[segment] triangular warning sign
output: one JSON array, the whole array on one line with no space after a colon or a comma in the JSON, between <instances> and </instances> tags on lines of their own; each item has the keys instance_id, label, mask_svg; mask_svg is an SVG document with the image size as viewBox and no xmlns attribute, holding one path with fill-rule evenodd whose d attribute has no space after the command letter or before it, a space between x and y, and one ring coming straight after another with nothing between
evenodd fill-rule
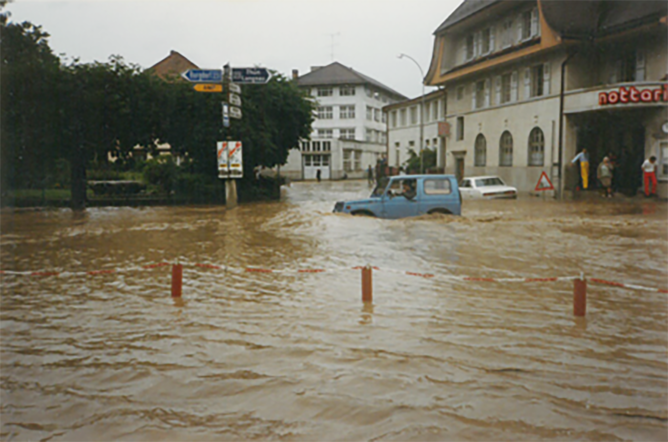
<instances>
[{"instance_id":1,"label":"triangular warning sign","mask_svg":"<svg viewBox=\"0 0 668 442\"><path fill-rule=\"evenodd\" d=\"M543 171L539 180L536 186L535 191L539 191L554 190L554 188L545 171Z\"/></svg>"}]
</instances>

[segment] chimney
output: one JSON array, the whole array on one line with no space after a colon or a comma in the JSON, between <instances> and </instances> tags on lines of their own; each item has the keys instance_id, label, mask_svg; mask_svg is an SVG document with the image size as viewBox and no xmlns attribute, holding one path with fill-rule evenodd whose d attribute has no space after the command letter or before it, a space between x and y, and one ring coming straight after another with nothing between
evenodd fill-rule
<instances>
[{"instance_id":1,"label":"chimney","mask_svg":"<svg viewBox=\"0 0 668 442\"><path fill-rule=\"evenodd\" d=\"M299 71L297 69L293 69L292 72L292 78L293 80L297 80L299 76Z\"/></svg>"}]
</instances>

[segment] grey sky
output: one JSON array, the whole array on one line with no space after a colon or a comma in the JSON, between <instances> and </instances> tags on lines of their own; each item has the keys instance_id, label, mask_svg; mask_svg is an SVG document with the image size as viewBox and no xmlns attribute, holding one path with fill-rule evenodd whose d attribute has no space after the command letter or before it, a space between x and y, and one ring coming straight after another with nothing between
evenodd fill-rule
<instances>
[{"instance_id":1,"label":"grey sky","mask_svg":"<svg viewBox=\"0 0 668 442\"><path fill-rule=\"evenodd\" d=\"M258 65L277 70L288 77L294 68L304 75L313 66L326 65L332 61L332 48L335 60L353 68L410 97L421 94L420 73L414 63L407 59L398 59L397 55L403 52L415 58L426 73L429 66L433 45L433 32L463 0L356 0L59 0L17 0L7 6L13 21L29 21L40 26L51 35L49 42L55 53L78 58L83 62L107 60L110 55L121 55L127 61L146 68L166 57L171 50L176 50L202 68L218 68L228 62L237 67Z\"/></svg>"}]
</instances>

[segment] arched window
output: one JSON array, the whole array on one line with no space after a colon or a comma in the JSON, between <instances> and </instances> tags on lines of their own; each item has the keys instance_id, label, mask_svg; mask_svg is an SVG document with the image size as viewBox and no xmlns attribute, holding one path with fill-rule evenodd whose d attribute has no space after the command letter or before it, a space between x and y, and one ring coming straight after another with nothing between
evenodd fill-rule
<instances>
[{"instance_id":1,"label":"arched window","mask_svg":"<svg viewBox=\"0 0 668 442\"><path fill-rule=\"evenodd\" d=\"M536 126L531 132L529 137L528 150L528 166L543 166L544 162L544 135L541 129Z\"/></svg>"},{"instance_id":2,"label":"arched window","mask_svg":"<svg viewBox=\"0 0 668 442\"><path fill-rule=\"evenodd\" d=\"M475 141L474 162L474 166L479 167L486 166L486 140L483 134L479 134Z\"/></svg>"},{"instance_id":3,"label":"arched window","mask_svg":"<svg viewBox=\"0 0 668 442\"><path fill-rule=\"evenodd\" d=\"M499 165L508 167L512 166L513 158L513 139L511 133L508 131L504 131L501 136L499 146Z\"/></svg>"}]
</instances>

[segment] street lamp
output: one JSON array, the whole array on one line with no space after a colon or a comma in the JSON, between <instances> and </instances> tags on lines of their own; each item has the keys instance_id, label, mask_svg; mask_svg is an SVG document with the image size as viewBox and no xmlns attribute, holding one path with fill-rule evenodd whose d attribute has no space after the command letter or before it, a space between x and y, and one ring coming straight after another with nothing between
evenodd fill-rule
<instances>
[{"instance_id":1,"label":"street lamp","mask_svg":"<svg viewBox=\"0 0 668 442\"><path fill-rule=\"evenodd\" d=\"M424 128L424 98L425 94L424 89L424 78L425 78L423 70L419 64L415 59L408 55L402 53L398 55L398 58L407 58L414 62L420 71L421 75L422 93L421 99L420 120L420 152L419 150L420 158L420 171L422 175L424 173L423 154L423 150L424 142L423 138Z\"/></svg>"}]
</instances>

